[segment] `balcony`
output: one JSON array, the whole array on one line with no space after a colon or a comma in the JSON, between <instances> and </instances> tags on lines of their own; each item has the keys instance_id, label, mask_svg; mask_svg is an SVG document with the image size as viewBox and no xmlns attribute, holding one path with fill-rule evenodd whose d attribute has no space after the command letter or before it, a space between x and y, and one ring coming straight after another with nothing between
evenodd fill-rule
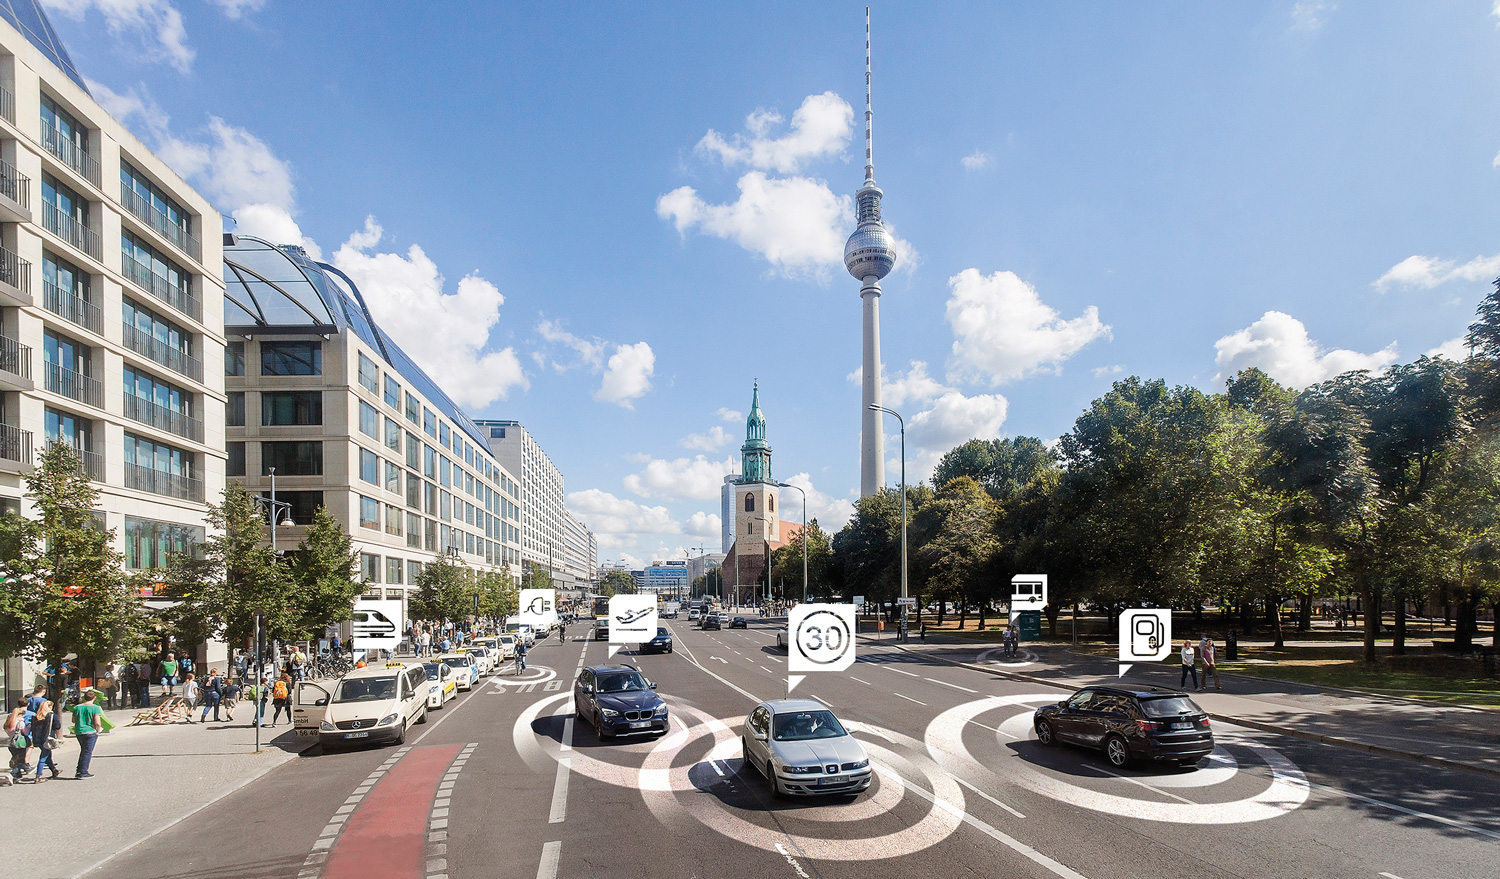
<instances>
[{"instance_id":1,"label":"balcony","mask_svg":"<svg viewBox=\"0 0 1500 879\"><path fill-rule=\"evenodd\" d=\"M0 305L25 307L35 304L31 294L30 281L30 263L0 245Z\"/></svg>"},{"instance_id":2,"label":"balcony","mask_svg":"<svg viewBox=\"0 0 1500 879\"><path fill-rule=\"evenodd\" d=\"M33 447L31 431L8 425L0 425L0 469L15 471L32 469L33 464Z\"/></svg>"},{"instance_id":3,"label":"balcony","mask_svg":"<svg viewBox=\"0 0 1500 879\"><path fill-rule=\"evenodd\" d=\"M74 171L80 174L96 187L101 186L100 166L99 159L70 139L66 138L56 129L44 123L41 128L41 144L44 149Z\"/></svg>"},{"instance_id":4,"label":"balcony","mask_svg":"<svg viewBox=\"0 0 1500 879\"><path fill-rule=\"evenodd\" d=\"M203 482L198 479L157 470L130 463L124 463L125 487L180 499L202 502L205 495Z\"/></svg>"},{"instance_id":5,"label":"balcony","mask_svg":"<svg viewBox=\"0 0 1500 879\"><path fill-rule=\"evenodd\" d=\"M14 97L11 91L7 87L0 86L0 117L13 124L15 123L14 102Z\"/></svg>"},{"instance_id":6,"label":"balcony","mask_svg":"<svg viewBox=\"0 0 1500 879\"><path fill-rule=\"evenodd\" d=\"M102 335L102 310L96 305L54 284L44 281L44 307L49 311L72 323Z\"/></svg>"},{"instance_id":7,"label":"balcony","mask_svg":"<svg viewBox=\"0 0 1500 879\"><path fill-rule=\"evenodd\" d=\"M201 245L198 239L173 221L153 203L142 196L122 181L121 186L121 205L131 214L167 240L176 248L198 262L202 261Z\"/></svg>"},{"instance_id":8,"label":"balcony","mask_svg":"<svg viewBox=\"0 0 1500 879\"><path fill-rule=\"evenodd\" d=\"M0 336L0 387L15 390L29 391L33 389L30 363L31 349L10 337Z\"/></svg>"},{"instance_id":9,"label":"balcony","mask_svg":"<svg viewBox=\"0 0 1500 879\"><path fill-rule=\"evenodd\" d=\"M139 330L133 325L122 325L122 338L125 346L159 364L199 382L203 382L204 374L202 361L165 342Z\"/></svg>"},{"instance_id":10,"label":"balcony","mask_svg":"<svg viewBox=\"0 0 1500 879\"><path fill-rule=\"evenodd\" d=\"M49 361L45 366L45 385L47 390L100 409L104 407L102 383L95 379Z\"/></svg>"},{"instance_id":11,"label":"balcony","mask_svg":"<svg viewBox=\"0 0 1500 879\"><path fill-rule=\"evenodd\" d=\"M29 202L31 179L17 170L8 162L0 159L0 220L11 222L30 222L32 218Z\"/></svg>"},{"instance_id":12,"label":"balcony","mask_svg":"<svg viewBox=\"0 0 1500 879\"><path fill-rule=\"evenodd\" d=\"M202 321L202 303L187 290L171 285L164 277L156 275L149 266L144 265L130 256L122 254L122 272L132 283L197 321Z\"/></svg>"},{"instance_id":13,"label":"balcony","mask_svg":"<svg viewBox=\"0 0 1500 879\"><path fill-rule=\"evenodd\" d=\"M82 252L87 254L97 260L102 259L102 246L100 234L69 215L64 213L51 203L43 202L43 225L47 230Z\"/></svg>"},{"instance_id":14,"label":"balcony","mask_svg":"<svg viewBox=\"0 0 1500 879\"><path fill-rule=\"evenodd\" d=\"M125 393L123 413L125 417L197 442L202 442L204 437L204 429L202 421L144 398L131 393Z\"/></svg>"},{"instance_id":15,"label":"balcony","mask_svg":"<svg viewBox=\"0 0 1500 879\"><path fill-rule=\"evenodd\" d=\"M79 472L91 481L105 482L104 461L102 454L73 446L73 451L79 458Z\"/></svg>"}]
</instances>

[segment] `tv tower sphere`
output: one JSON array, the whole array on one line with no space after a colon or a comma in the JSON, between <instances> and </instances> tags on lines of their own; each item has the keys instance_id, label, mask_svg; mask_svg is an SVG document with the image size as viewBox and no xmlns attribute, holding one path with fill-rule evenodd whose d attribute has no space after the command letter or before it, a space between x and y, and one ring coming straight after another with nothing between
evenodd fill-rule
<instances>
[{"instance_id":1,"label":"tv tower sphere","mask_svg":"<svg viewBox=\"0 0 1500 879\"><path fill-rule=\"evenodd\" d=\"M892 271L896 258L891 237L880 220L879 203L883 193L872 181L868 181L857 193L860 223L847 241L844 252L844 262L849 273L856 279L862 281L868 278L883 279Z\"/></svg>"}]
</instances>

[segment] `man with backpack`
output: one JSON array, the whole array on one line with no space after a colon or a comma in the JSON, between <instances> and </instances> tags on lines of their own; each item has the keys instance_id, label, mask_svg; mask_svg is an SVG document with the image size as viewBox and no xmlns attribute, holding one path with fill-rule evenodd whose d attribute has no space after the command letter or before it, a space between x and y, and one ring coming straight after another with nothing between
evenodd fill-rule
<instances>
[{"instance_id":1,"label":"man with backpack","mask_svg":"<svg viewBox=\"0 0 1500 879\"><path fill-rule=\"evenodd\" d=\"M202 684L203 694L202 712L199 723L206 723L210 709L212 708L215 722L220 722L219 710L223 697L223 679L220 675L218 669L211 669L208 679Z\"/></svg>"},{"instance_id":2,"label":"man with backpack","mask_svg":"<svg viewBox=\"0 0 1500 879\"><path fill-rule=\"evenodd\" d=\"M127 662L120 671L120 681L121 703L122 707L140 708L139 678L139 672L136 662Z\"/></svg>"}]
</instances>

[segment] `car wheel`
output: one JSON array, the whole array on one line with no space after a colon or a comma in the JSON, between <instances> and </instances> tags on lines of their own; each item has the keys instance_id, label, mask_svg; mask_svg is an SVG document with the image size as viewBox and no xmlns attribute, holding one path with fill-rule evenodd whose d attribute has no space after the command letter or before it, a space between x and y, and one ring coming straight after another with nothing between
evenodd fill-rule
<instances>
[{"instance_id":1,"label":"car wheel","mask_svg":"<svg viewBox=\"0 0 1500 879\"><path fill-rule=\"evenodd\" d=\"M602 741L607 737L605 733L604 726L602 719L602 714L595 717L594 726L594 731L597 739Z\"/></svg>"},{"instance_id":2,"label":"car wheel","mask_svg":"<svg viewBox=\"0 0 1500 879\"><path fill-rule=\"evenodd\" d=\"M771 796L775 799L784 799L787 795L782 789L779 783L776 779L772 762L768 759L765 764L763 771L766 777L768 783Z\"/></svg>"},{"instance_id":3,"label":"car wheel","mask_svg":"<svg viewBox=\"0 0 1500 879\"><path fill-rule=\"evenodd\" d=\"M1056 745L1056 740L1053 728L1051 723L1045 720L1039 720L1035 727L1039 743L1045 746L1050 747Z\"/></svg>"},{"instance_id":4,"label":"car wheel","mask_svg":"<svg viewBox=\"0 0 1500 879\"><path fill-rule=\"evenodd\" d=\"M397 736L394 740L393 744L399 746L404 744L407 726L403 721Z\"/></svg>"},{"instance_id":5,"label":"car wheel","mask_svg":"<svg viewBox=\"0 0 1500 879\"><path fill-rule=\"evenodd\" d=\"M424 706L418 718L417 723L420 724L426 724L427 720L427 708L428 707Z\"/></svg>"},{"instance_id":6,"label":"car wheel","mask_svg":"<svg viewBox=\"0 0 1500 879\"><path fill-rule=\"evenodd\" d=\"M1108 761L1114 768L1125 768L1130 762L1130 755L1128 746L1125 740L1118 736L1110 736L1105 743L1105 754Z\"/></svg>"},{"instance_id":7,"label":"car wheel","mask_svg":"<svg viewBox=\"0 0 1500 879\"><path fill-rule=\"evenodd\" d=\"M666 652L670 654L674 652L674 651L673 647L668 647Z\"/></svg>"}]
</instances>

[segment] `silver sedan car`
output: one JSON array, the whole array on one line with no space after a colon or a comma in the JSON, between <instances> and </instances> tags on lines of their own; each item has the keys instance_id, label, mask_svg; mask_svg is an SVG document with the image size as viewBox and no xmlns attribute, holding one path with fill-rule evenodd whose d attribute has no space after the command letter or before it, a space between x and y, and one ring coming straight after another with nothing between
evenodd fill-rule
<instances>
[{"instance_id":1,"label":"silver sedan car","mask_svg":"<svg viewBox=\"0 0 1500 879\"><path fill-rule=\"evenodd\" d=\"M767 780L773 795L857 794L866 790L872 781L869 757L862 745L849 734L827 706L814 699L781 699L761 703L747 716L742 737L742 754L745 766L754 766Z\"/></svg>"}]
</instances>

